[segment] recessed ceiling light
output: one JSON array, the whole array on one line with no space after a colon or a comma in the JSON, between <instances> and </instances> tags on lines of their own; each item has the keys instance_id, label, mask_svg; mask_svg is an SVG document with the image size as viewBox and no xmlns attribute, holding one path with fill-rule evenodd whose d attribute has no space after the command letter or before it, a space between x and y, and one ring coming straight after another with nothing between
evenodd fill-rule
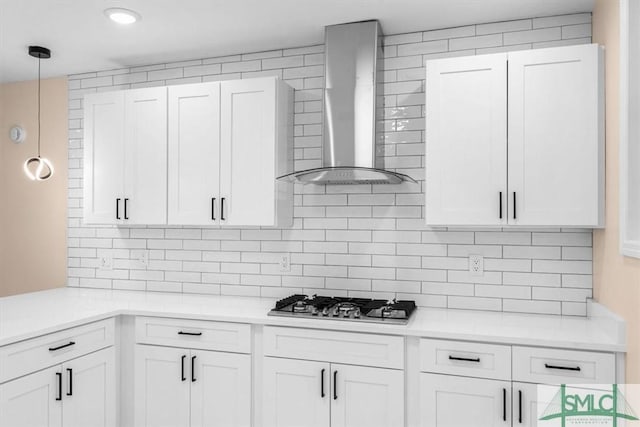
<instances>
[{"instance_id":1,"label":"recessed ceiling light","mask_svg":"<svg viewBox=\"0 0 640 427\"><path fill-rule=\"evenodd\" d=\"M104 14L113 21L119 24L125 25L132 24L141 19L140 15L134 11L122 8L109 8L104 11Z\"/></svg>"}]
</instances>

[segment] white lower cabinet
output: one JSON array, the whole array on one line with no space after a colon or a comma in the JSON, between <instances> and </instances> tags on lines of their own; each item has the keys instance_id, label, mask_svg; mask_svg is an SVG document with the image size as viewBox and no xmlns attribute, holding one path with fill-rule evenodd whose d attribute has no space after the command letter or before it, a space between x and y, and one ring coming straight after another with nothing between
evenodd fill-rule
<instances>
[{"instance_id":1,"label":"white lower cabinet","mask_svg":"<svg viewBox=\"0 0 640 427\"><path fill-rule=\"evenodd\" d=\"M28 426L49 427L61 426L68 427L116 427L116 378L114 349L111 347L8 382L0 386L0 425L16 427Z\"/></svg>"},{"instance_id":2,"label":"white lower cabinet","mask_svg":"<svg viewBox=\"0 0 640 427\"><path fill-rule=\"evenodd\" d=\"M159 427L164 426L178 427L201 426L238 427L251 425L251 355L143 345L137 345L135 357L135 426Z\"/></svg>"},{"instance_id":3,"label":"white lower cabinet","mask_svg":"<svg viewBox=\"0 0 640 427\"><path fill-rule=\"evenodd\" d=\"M330 363L265 357L263 367L263 427L324 427L330 424Z\"/></svg>"},{"instance_id":4,"label":"white lower cabinet","mask_svg":"<svg viewBox=\"0 0 640 427\"><path fill-rule=\"evenodd\" d=\"M404 425L404 372L398 370L348 365L331 364L332 378L331 427L392 427Z\"/></svg>"},{"instance_id":5,"label":"white lower cabinet","mask_svg":"<svg viewBox=\"0 0 640 427\"><path fill-rule=\"evenodd\" d=\"M537 418L538 405L537 396L537 384L514 382L512 385L513 397L512 402L513 426L521 427L534 427L538 425Z\"/></svg>"},{"instance_id":6,"label":"white lower cabinet","mask_svg":"<svg viewBox=\"0 0 640 427\"><path fill-rule=\"evenodd\" d=\"M511 426L511 383L507 381L471 378L436 374L420 373L421 415L421 427L488 427Z\"/></svg>"},{"instance_id":7,"label":"white lower cabinet","mask_svg":"<svg viewBox=\"0 0 640 427\"><path fill-rule=\"evenodd\" d=\"M360 427L392 427L404 425L404 372L399 370L349 365L324 362L307 361L266 357L263 366L263 427Z\"/></svg>"},{"instance_id":8,"label":"white lower cabinet","mask_svg":"<svg viewBox=\"0 0 640 427\"><path fill-rule=\"evenodd\" d=\"M7 426L23 427L30 426L57 427L62 426L62 402L57 400L59 396L58 384L60 372L60 367L56 366L9 382L0 386L0 425Z\"/></svg>"}]
</instances>

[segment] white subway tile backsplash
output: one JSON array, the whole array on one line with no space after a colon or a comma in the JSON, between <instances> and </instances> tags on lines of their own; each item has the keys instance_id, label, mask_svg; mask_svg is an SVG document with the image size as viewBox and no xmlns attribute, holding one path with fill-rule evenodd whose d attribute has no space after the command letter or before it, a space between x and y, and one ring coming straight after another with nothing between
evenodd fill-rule
<instances>
[{"instance_id":1,"label":"white subway tile backsplash","mask_svg":"<svg viewBox=\"0 0 640 427\"><path fill-rule=\"evenodd\" d=\"M591 23L592 17L591 13L583 13L577 14L561 15L537 18L533 18L533 29L538 28L559 27L564 25L568 25L581 24Z\"/></svg>"},{"instance_id":2,"label":"white subway tile backsplash","mask_svg":"<svg viewBox=\"0 0 640 427\"><path fill-rule=\"evenodd\" d=\"M69 196L68 260L69 286L194 293L280 297L299 292L387 298L414 299L420 306L559 314L584 316L592 290L592 234L590 230L538 229L525 230L429 228L424 225L423 184L319 186L295 186L294 226L290 229L167 227L91 227L82 223L82 99L84 94L102 91L274 75L285 79L295 90L294 162L297 169L321 166L324 71L324 45L311 46L102 71L69 76ZM378 105L384 115L384 130L378 136L384 150L385 165L422 180L424 144L424 62L429 59L591 42L591 14L577 14L502 22L384 36L383 94ZM477 277L468 272L468 255L483 255L485 272ZM99 270L99 258L108 254L114 258L114 270ZM280 272L279 260L288 253L292 271ZM147 266L139 260L146 252Z\"/></svg>"},{"instance_id":3,"label":"white subway tile backsplash","mask_svg":"<svg viewBox=\"0 0 640 427\"><path fill-rule=\"evenodd\" d=\"M520 31L504 33L504 45L517 45L525 43L529 43L542 42L561 39L562 32L560 27L551 27L549 28L538 29L527 31Z\"/></svg>"},{"instance_id":4,"label":"white subway tile backsplash","mask_svg":"<svg viewBox=\"0 0 640 427\"><path fill-rule=\"evenodd\" d=\"M502 33L506 32L528 30L532 29L532 19L527 19L523 20L515 20L495 23L476 25L476 35L493 34Z\"/></svg>"},{"instance_id":5,"label":"white subway tile backsplash","mask_svg":"<svg viewBox=\"0 0 640 427\"><path fill-rule=\"evenodd\" d=\"M501 32L500 34L495 34L479 35L477 36L453 39L449 41L449 50L454 51L472 49L501 46L503 45L503 36ZM426 53L434 53L432 52L423 52Z\"/></svg>"}]
</instances>

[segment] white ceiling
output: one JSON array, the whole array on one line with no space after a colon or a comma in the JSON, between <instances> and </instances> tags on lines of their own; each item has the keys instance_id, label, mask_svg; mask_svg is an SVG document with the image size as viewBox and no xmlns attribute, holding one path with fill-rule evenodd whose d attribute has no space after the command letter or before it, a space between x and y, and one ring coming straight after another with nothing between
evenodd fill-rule
<instances>
[{"instance_id":1,"label":"white ceiling","mask_svg":"<svg viewBox=\"0 0 640 427\"><path fill-rule=\"evenodd\" d=\"M385 34L392 34L538 16L591 11L595 0L0 0L0 82L27 80L37 77L35 60L27 55L27 46L33 44L50 47L53 57L42 64L42 75L46 77L156 63L308 45L322 42L324 25L378 18ZM108 20L102 13L106 7L126 7L142 14L142 20L131 26L120 26Z\"/></svg>"}]
</instances>

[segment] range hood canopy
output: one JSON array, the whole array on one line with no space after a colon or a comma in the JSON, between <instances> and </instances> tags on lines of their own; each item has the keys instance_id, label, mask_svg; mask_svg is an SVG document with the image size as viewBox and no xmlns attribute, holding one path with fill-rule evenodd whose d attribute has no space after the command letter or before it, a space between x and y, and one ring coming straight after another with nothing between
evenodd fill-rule
<instances>
[{"instance_id":1,"label":"range hood canopy","mask_svg":"<svg viewBox=\"0 0 640 427\"><path fill-rule=\"evenodd\" d=\"M382 108L376 109L377 95L376 90L382 76L382 33L377 20L359 22L329 26L325 28L325 63L323 167L299 171L280 177L278 179L306 184L397 184L404 181L417 182L409 176L384 169L383 147L382 140L376 140L376 127L381 121Z\"/></svg>"}]
</instances>

